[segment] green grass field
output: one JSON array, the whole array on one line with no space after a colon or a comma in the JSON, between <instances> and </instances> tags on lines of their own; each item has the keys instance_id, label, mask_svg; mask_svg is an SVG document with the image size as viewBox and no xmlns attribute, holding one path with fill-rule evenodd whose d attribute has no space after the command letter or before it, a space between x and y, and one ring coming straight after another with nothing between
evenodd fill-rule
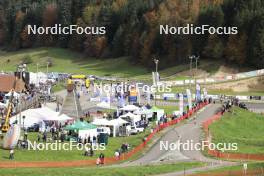
<instances>
[{"instance_id":1,"label":"green grass field","mask_svg":"<svg viewBox=\"0 0 264 176\"><path fill-rule=\"evenodd\" d=\"M225 113L223 117L218 121L214 123L209 127L212 134L214 143L237 143L238 147L238 151L232 151L232 152L244 153L249 153L264 154L264 116L254 113L238 108L233 108L231 112ZM231 152L231 151L227 151L227 152Z\"/></svg>"},{"instance_id":2,"label":"green grass field","mask_svg":"<svg viewBox=\"0 0 264 176\"><path fill-rule=\"evenodd\" d=\"M0 64L6 66L1 68L1 70L8 71L15 71L17 64L19 64L25 56L30 56L32 61L28 66L29 71L37 71L37 64L39 64L39 71L46 72L47 70L47 61L50 60L52 61L52 66L48 68L48 72L60 72L73 73L92 74L102 76L111 76L128 77L132 77L146 74L148 71L141 66L133 65L129 62L128 58L102 59L98 59L90 58L75 52L69 50L57 48L39 48L35 49L30 49L13 52L1 52L0 60Z\"/></svg>"},{"instance_id":3,"label":"green grass field","mask_svg":"<svg viewBox=\"0 0 264 176\"><path fill-rule=\"evenodd\" d=\"M17 175L24 176L30 175L35 176L35 175L52 176L54 175L59 176L63 176L67 175L72 176L74 175L83 176L91 175L96 176L134 176L153 175L172 172L179 171L183 171L181 170L187 169L204 166L204 164L199 162L187 162L185 163L169 164L150 166L151 165L141 166L119 167L120 168L114 167L92 167L70 168L25 168L5 169L1 169L0 175L7 176L13 176Z\"/></svg>"},{"instance_id":4,"label":"green grass field","mask_svg":"<svg viewBox=\"0 0 264 176\"><path fill-rule=\"evenodd\" d=\"M26 57L31 58L31 63L28 64L29 71L37 71L37 64L39 65L38 70L43 72L47 72L47 61L52 61L52 66L48 68L48 72L57 72L74 73L91 74L101 76L114 76L133 79L134 80L138 79L142 80L151 81L152 77L151 71L155 70L155 66L153 62L153 70L144 68L143 66L132 64L127 57L107 59L97 59L85 56L79 53L71 51L66 49L56 48L52 48L40 47L42 48L26 49L22 50L13 52L6 52L0 50L0 64L5 66L0 69L6 71L12 71L16 70L17 65ZM169 80L182 80L187 78L188 76L175 75L175 74L189 69L189 64L180 64L182 65L173 66L160 70L159 69L160 76ZM217 69L221 64L221 63L209 61L204 60L206 61L201 61L200 68L204 69L210 73Z\"/></svg>"},{"instance_id":5,"label":"green grass field","mask_svg":"<svg viewBox=\"0 0 264 176\"><path fill-rule=\"evenodd\" d=\"M121 147L122 143L126 142L130 145L131 149L135 147L141 143L144 137L150 133L150 129L146 129L145 132L141 133L137 135L133 135L126 137L120 137L112 138L114 137L109 138L108 145L106 146L106 150L102 151L98 150L99 151L95 151L95 156L93 157L87 157L83 156L84 152L84 150L77 150L75 147L72 151L58 150L59 151L45 150L40 151L38 150L16 149L15 152L15 161L56 161L75 160L79 160L96 159L99 155L101 152L105 154L106 157L112 157L114 156L114 152ZM0 149L0 161L8 160L9 152L9 150L6 150ZM28 139L29 137L29 139L32 143L37 140L37 133L29 133Z\"/></svg>"},{"instance_id":6,"label":"green grass field","mask_svg":"<svg viewBox=\"0 0 264 176\"><path fill-rule=\"evenodd\" d=\"M224 172L230 172L228 175L233 175L230 173L236 171L242 171L243 169L243 164L239 164L235 166L228 166L217 169L212 170L208 171L197 172L197 174L197 175L208 174L208 175L213 174L220 174ZM253 170L259 170L260 172L261 168L264 172L264 163L262 162L258 162L256 163L247 163L247 165L248 171ZM195 175L196 175L196 174L192 174Z\"/></svg>"}]
</instances>

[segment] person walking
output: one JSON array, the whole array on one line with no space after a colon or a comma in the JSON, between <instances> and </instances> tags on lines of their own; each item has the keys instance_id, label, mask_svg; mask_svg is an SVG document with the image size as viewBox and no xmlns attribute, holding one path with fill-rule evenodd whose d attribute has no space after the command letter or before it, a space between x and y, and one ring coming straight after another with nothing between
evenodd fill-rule
<instances>
[{"instance_id":1,"label":"person walking","mask_svg":"<svg viewBox=\"0 0 264 176\"><path fill-rule=\"evenodd\" d=\"M104 163L104 159L105 157L103 153L100 153L99 157L100 159L100 164L103 165Z\"/></svg>"},{"instance_id":2,"label":"person walking","mask_svg":"<svg viewBox=\"0 0 264 176\"><path fill-rule=\"evenodd\" d=\"M120 154L118 150L116 150L114 154L115 155L115 159L118 160L120 159Z\"/></svg>"},{"instance_id":3,"label":"person walking","mask_svg":"<svg viewBox=\"0 0 264 176\"><path fill-rule=\"evenodd\" d=\"M14 159L14 150L12 149L10 150L9 159L12 160Z\"/></svg>"}]
</instances>

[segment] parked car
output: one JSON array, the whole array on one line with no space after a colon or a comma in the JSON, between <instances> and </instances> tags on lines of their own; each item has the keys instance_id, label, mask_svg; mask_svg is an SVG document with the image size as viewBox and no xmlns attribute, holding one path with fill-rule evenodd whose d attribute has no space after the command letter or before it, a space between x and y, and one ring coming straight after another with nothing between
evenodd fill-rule
<instances>
[{"instance_id":1,"label":"parked car","mask_svg":"<svg viewBox=\"0 0 264 176\"><path fill-rule=\"evenodd\" d=\"M131 126L130 134L135 134L140 133L144 131L144 128L141 127Z\"/></svg>"},{"instance_id":2,"label":"parked car","mask_svg":"<svg viewBox=\"0 0 264 176\"><path fill-rule=\"evenodd\" d=\"M27 131L30 132L38 132L39 130L39 124L34 123L33 125L27 128Z\"/></svg>"},{"instance_id":3,"label":"parked car","mask_svg":"<svg viewBox=\"0 0 264 176\"><path fill-rule=\"evenodd\" d=\"M108 133L106 134L110 135L110 128L108 127L99 127L98 126L97 131L98 134L103 133Z\"/></svg>"}]
</instances>

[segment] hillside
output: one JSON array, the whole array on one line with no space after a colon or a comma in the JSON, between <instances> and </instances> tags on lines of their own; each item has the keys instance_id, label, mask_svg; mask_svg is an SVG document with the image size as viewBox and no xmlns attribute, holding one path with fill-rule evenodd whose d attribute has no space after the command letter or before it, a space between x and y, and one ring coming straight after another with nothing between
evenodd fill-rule
<instances>
[{"instance_id":1,"label":"hillside","mask_svg":"<svg viewBox=\"0 0 264 176\"><path fill-rule=\"evenodd\" d=\"M262 115L256 114L239 108L235 108L230 112L225 113L223 117L218 121L214 123L209 127L212 134L212 138L214 143L238 143L238 151L233 151L240 153L264 153L263 149L264 141L263 135L264 119Z\"/></svg>"},{"instance_id":2,"label":"hillside","mask_svg":"<svg viewBox=\"0 0 264 176\"><path fill-rule=\"evenodd\" d=\"M153 64L152 69L147 69L140 65L131 63L131 59L128 57L101 59L86 56L83 54L66 49L58 48L53 48L41 47L43 48L28 49L12 52L6 52L0 50L0 63L2 66L0 71L14 71L19 63L27 61L28 63L28 70L36 72L37 70L37 64L38 66L38 71L47 72L47 62L51 61L52 65L48 67L48 72L55 72L76 73L89 74L101 76L113 76L123 78L137 79L142 80L146 80L150 81L152 78L151 73L155 68ZM193 71L197 77L205 77L218 76L220 75L252 70L252 69L244 67L238 68L229 66L224 66L221 61L214 62L209 60L202 60L199 64L197 73L195 69ZM176 66L172 66L165 69L159 69L160 74L162 80L176 80L189 79L190 72L189 71L189 64L183 64Z\"/></svg>"},{"instance_id":3,"label":"hillside","mask_svg":"<svg viewBox=\"0 0 264 176\"><path fill-rule=\"evenodd\" d=\"M27 65L29 71L37 71L37 64L39 64L38 70L43 72L47 72L47 61L51 61L53 65L48 68L49 72L75 73L90 74L101 76L108 76L129 77L138 76L147 73L147 70L141 66L133 65L129 62L128 58L125 57L113 59L103 59L105 60L95 59L90 57L86 57L79 53L64 49L58 48L40 48L36 49L30 49L13 52L7 52L1 51L0 64L3 65L0 70L7 71L15 71L18 64L22 62L25 58L29 58L30 61Z\"/></svg>"}]
</instances>

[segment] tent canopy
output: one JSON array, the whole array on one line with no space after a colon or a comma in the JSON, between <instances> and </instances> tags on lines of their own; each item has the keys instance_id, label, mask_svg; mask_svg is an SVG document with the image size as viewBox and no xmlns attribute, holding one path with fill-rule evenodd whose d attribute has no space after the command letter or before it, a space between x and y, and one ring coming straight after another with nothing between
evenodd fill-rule
<instances>
[{"instance_id":1,"label":"tent canopy","mask_svg":"<svg viewBox=\"0 0 264 176\"><path fill-rule=\"evenodd\" d=\"M131 117L132 118L136 116L139 116L137 115L136 115L130 112L129 112L125 114L120 116L120 118Z\"/></svg>"},{"instance_id":2,"label":"tent canopy","mask_svg":"<svg viewBox=\"0 0 264 176\"><path fill-rule=\"evenodd\" d=\"M44 107L40 108L34 109L41 117L43 120L48 121L61 121L70 120L73 119L68 116L64 114L59 115L59 112L56 112L47 107Z\"/></svg>"},{"instance_id":3,"label":"tent canopy","mask_svg":"<svg viewBox=\"0 0 264 176\"><path fill-rule=\"evenodd\" d=\"M129 122L126 121L120 118L116 118L118 119L114 119L109 122L114 126L118 126L129 123Z\"/></svg>"},{"instance_id":4,"label":"tent canopy","mask_svg":"<svg viewBox=\"0 0 264 176\"><path fill-rule=\"evenodd\" d=\"M105 109L116 109L116 107L111 106L110 103L108 103L104 101L100 102L98 105L97 103L97 107L99 107Z\"/></svg>"},{"instance_id":5,"label":"tent canopy","mask_svg":"<svg viewBox=\"0 0 264 176\"><path fill-rule=\"evenodd\" d=\"M95 118L93 122L91 123L94 125L100 126L104 126L111 125L109 120L102 118Z\"/></svg>"},{"instance_id":6,"label":"tent canopy","mask_svg":"<svg viewBox=\"0 0 264 176\"><path fill-rule=\"evenodd\" d=\"M63 115L59 115L59 112L56 112L46 107L42 107L42 108L33 109L29 109L25 111L21 112L21 117L25 116L24 123L24 125L26 128L31 126L35 123L40 123L43 121L61 121L72 120L72 118L68 117L69 116L62 114ZM16 119L17 121L19 116L20 115L17 115L10 118L10 123L14 123ZM23 119L22 118L21 123L23 123Z\"/></svg>"},{"instance_id":7,"label":"tent canopy","mask_svg":"<svg viewBox=\"0 0 264 176\"><path fill-rule=\"evenodd\" d=\"M74 124L66 126L65 129L68 130L84 130L95 129L96 127L95 125L88 123L85 121L76 121Z\"/></svg>"},{"instance_id":8,"label":"tent canopy","mask_svg":"<svg viewBox=\"0 0 264 176\"><path fill-rule=\"evenodd\" d=\"M34 109L28 109L28 110L21 112L21 117L26 116L25 117L24 120L21 118L21 123L24 124L25 129L26 128L31 126L36 123L38 124L42 122L43 121L40 117L39 114L34 111ZM14 116L10 118L10 122L11 124L15 122L17 120L19 123L19 115L15 115L17 116Z\"/></svg>"},{"instance_id":9,"label":"tent canopy","mask_svg":"<svg viewBox=\"0 0 264 176\"><path fill-rule=\"evenodd\" d=\"M134 112L134 114L140 115L145 114L149 114L153 112L151 110L144 107L143 107L139 109Z\"/></svg>"}]
</instances>

